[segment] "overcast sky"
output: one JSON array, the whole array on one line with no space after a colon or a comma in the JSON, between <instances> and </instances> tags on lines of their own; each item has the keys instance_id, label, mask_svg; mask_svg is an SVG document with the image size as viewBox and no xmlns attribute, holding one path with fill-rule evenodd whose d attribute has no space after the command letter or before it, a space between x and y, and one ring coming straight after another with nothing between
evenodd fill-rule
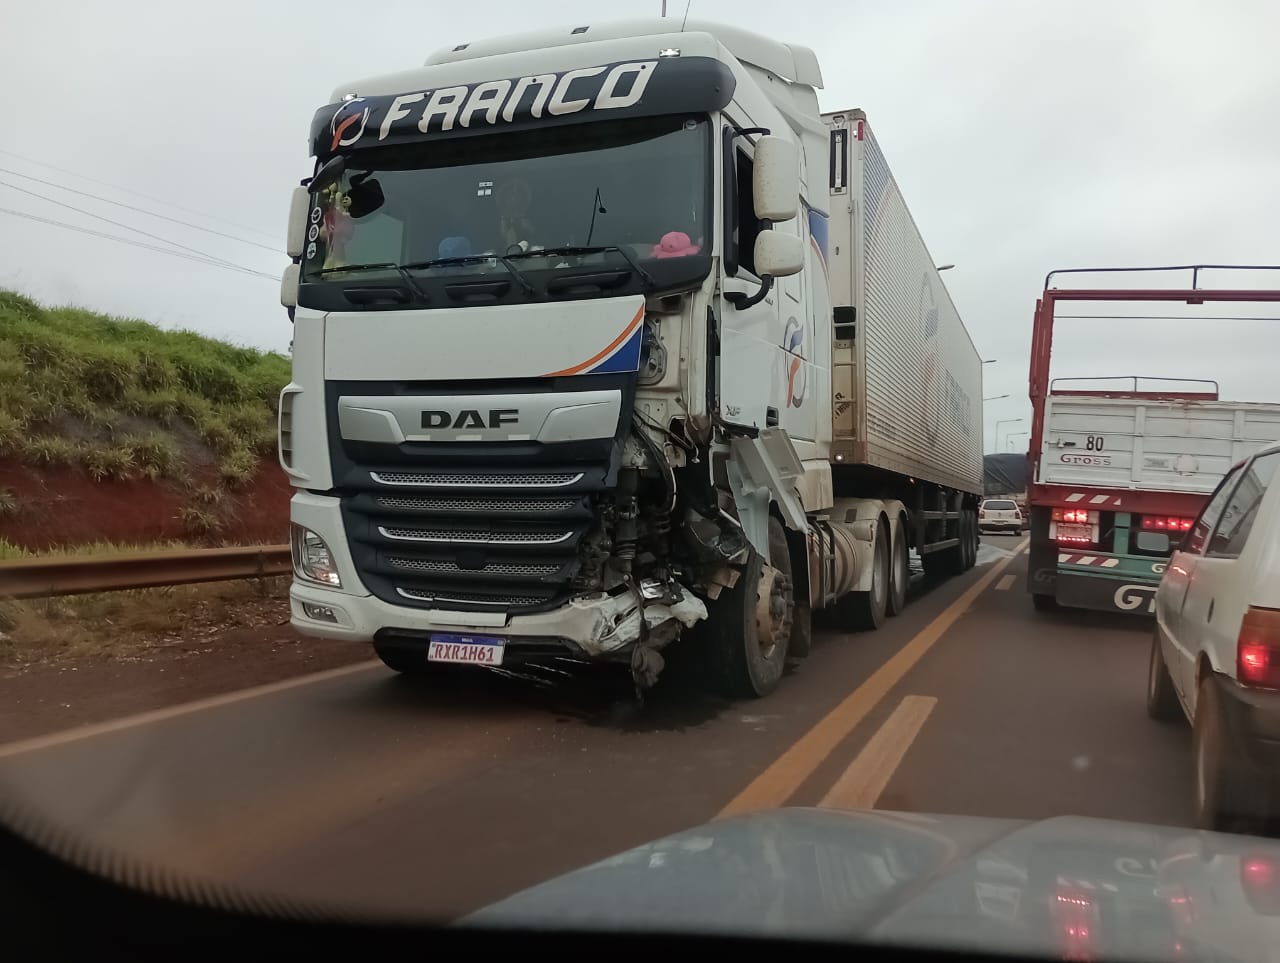
<instances>
[{"instance_id":1,"label":"overcast sky","mask_svg":"<svg viewBox=\"0 0 1280 963\"><path fill-rule=\"evenodd\" d=\"M1274 60L1280 5L1265 0L1072 2L900 0L873 2L693 0L694 18L726 21L816 49L826 81L823 109L864 107L935 260L958 265L944 276L987 365L985 394L1013 396L987 405L988 432L996 419L1024 417L1031 312L1046 271L1055 267L1199 262L1279 264L1280 74ZM33 191L270 276L266 278L231 272L0 213L0 283L49 302L69 302L283 351L291 331L277 298L289 190L309 169L306 135L312 114L343 81L415 66L438 47L521 30L659 13L660 0L458 3L302 0L175 3L152 0L43 0L38 4L4 0L0 85L9 96L0 148L0 207L148 243L162 243L2 185ZM1224 397L1280 401L1273 373L1280 350L1280 324L1164 321L1127 326L1087 322L1060 343L1055 375L1152 374L1219 379ZM58 190L21 173L145 208L264 245L260 247L203 233ZM1239 314L1210 306L1199 313Z\"/></svg>"}]
</instances>

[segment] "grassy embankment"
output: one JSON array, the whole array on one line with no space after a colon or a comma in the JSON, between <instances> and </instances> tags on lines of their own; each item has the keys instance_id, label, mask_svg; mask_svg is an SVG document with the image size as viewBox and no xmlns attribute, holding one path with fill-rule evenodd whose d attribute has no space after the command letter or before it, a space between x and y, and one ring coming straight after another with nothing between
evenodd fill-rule
<instances>
[{"instance_id":1,"label":"grassy embankment","mask_svg":"<svg viewBox=\"0 0 1280 963\"><path fill-rule=\"evenodd\" d=\"M76 308L41 306L19 294L0 290L0 456L38 467L70 466L101 482L142 477L176 480L190 487L191 501L183 510L183 522L193 536L217 530L217 505L226 493L251 482L262 456L274 450L277 397L289 377L289 361L284 356L225 343L187 331L166 331L142 321L116 318ZM16 510L12 493L0 489L0 514Z\"/></svg>"},{"instance_id":2,"label":"grassy embankment","mask_svg":"<svg viewBox=\"0 0 1280 963\"><path fill-rule=\"evenodd\" d=\"M274 449L277 396L290 375L287 357L228 344L187 331L166 331L141 321L114 318L81 309L43 307L20 295L0 290L0 457L38 467L69 467L101 482L148 477L185 486L190 497L181 518L191 536L209 536L221 525L217 510L223 499L252 480L262 457ZM198 627L242 624L263 618L264 603L280 608L284 579L268 579L17 602L0 600L0 662L12 665L87 656L139 657L149 647ZM110 554L183 547L176 543L145 547L102 544L73 547L57 554ZM14 493L0 487L0 517L18 510ZM0 560L33 555L0 540Z\"/></svg>"}]
</instances>

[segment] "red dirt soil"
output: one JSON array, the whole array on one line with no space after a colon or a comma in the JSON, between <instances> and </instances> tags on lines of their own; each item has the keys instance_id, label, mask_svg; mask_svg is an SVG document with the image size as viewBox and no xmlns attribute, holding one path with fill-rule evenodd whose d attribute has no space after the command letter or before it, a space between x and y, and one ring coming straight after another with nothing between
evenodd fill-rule
<instances>
[{"instance_id":1,"label":"red dirt soil","mask_svg":"<svg viewBox=\"0 0 1280 963\"><path fill-rule=\"evenodd\" d=\"M169 480L95 481L81 472L68 468L38 469L0 459L0 489L12 490L18 511L0 517L0 538L32 552L102 542L136 545L165 541L201 541L211 544L277 544L287 541L291 485L274 458L264 458L252 482L239 492L224 491L222 503L207 509L223 522L218 532L200 537L191 531L179 512L194 502L186 485ZM209 488L218 486L216 475L206 483Z\"/></svg>"}]
</instances>

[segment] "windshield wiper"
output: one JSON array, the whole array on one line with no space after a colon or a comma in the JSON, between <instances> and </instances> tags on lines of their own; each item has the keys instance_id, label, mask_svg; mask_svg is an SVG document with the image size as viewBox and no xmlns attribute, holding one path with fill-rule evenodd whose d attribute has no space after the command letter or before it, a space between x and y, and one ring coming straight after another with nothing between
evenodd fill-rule
<instances>
[{"instance_id":1,"label":"windshield wiper","mask_svg":"<svg viewBox=\"0 0 1280 963\"><path fill-rule=\"evenodd\" d=\"M449 257L440 257L411 263L401 266L404 271L425 269L436 267L461 265L482 262L495 261L502 264L516 280L528 296L534 294L535 290L532 284L505 256L481 254Z\"/></svg>"},{"instance_id":2,"label":"windshield wiper","mask_svg":"<svg viewBox=\"0 0 1280 963\"><path fill-rule=\"evenodd\" d=\"M576 256L600 253L615 252L621 255L649 288L656 288L657 284L654 279L625 248L615 245L603 245L601 246L566 246L527 251L507 256L512 259L526 259L539 256Z\"/></svg>"},{"instance_id":3,"label":"windshield wiper","mask_svg":"<svg viewBox=\"0 0 1280 963\"><path fill-rule=\"evenodd\" d=\"M393 262L383 262L379 263L363 264L339 267L325 268L316 272L315 276L320 277L336 274L362 272L376 270L391 270L397 272L418 298L425 302L430 300L429 296L408 273L406 269L400 265Z\"/></svg>"}]
</instances>

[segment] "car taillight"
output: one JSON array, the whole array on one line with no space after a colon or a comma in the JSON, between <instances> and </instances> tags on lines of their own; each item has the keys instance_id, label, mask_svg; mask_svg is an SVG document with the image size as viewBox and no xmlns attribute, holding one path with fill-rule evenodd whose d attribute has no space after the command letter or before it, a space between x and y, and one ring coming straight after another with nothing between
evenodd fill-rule
<instances>
[{"instance_id":1,"label":"car taillight","mask_svg":"<svg viewBox=\"0 0 1280 963\"><path fill-rule=\"evenodd\" d=\"M1149 530L1173 532L1186 532L1191 530L1194 519L1182 517L1164 516L1143 516L1141 526L1144 530Z\"/></svg>"},{"instance_id":2,"label":"car taillight","mask_svg":"<svg viewBox=\"0 0 1280 963\"><path fill-rule=\"evenodd\" d=\"M985 518L986 514L985 510L980 509L978 515L979 519L981 519Z\"/></svg>"},{"instance_id":3,"label":"car taillight","mask_svg":"<svg viewBox=\"0 0 1280 963\"><path fill-rule=\"evenodd\" d=\"M1256 607L1249 607L1242 620L1237 641L1237 679L1241 684L1280 689L1280 610Z\"/></svg>"}]
</instances>

